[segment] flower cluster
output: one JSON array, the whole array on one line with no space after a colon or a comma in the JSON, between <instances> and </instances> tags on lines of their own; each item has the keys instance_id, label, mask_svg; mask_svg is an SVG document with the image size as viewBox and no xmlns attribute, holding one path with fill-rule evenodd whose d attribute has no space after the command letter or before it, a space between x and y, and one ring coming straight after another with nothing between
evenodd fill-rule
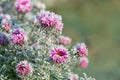
<instances>
[{"instance_id":1,"label":"flower cluster","mask_svg":"<svg viewBox=\"0 0 120 80\"><path fill-rule=\"evenodd\" d=\"M53 12L46 11L42 10L37 16L38 22L44 27L54 27L59 31L61 31L63 27L63 24L61 20L62 20L61 16L58 15Z\"/></svg>"},{"instance_id":2,"label":"flower cluster","mask_svg":"<svg viewBox=\"0 0 120 80\"><path fill-rule=\"evenodd\" d=\"M76 45L72 50L70 46L71 42L71 38L62 35L62 31L63 27L62 18L61 16L54 13L55 12L50 12L45 10L45 5L42 3L38 3L32 5L32 2L29 0L11 0L13 1L8 0L10 1L5 1L5 3L10 2L15 5L13 9L9 14L11 15L11 17L5 13L1 12L3 11L1 9L0 16L0 69L0 79L5 80L56 80L79 80L79 76L77 74L73 74L71 70L71 67L75 67L79 64L82 68L86 68L88 66L88 62L89 62L87 58L88 52L88 50L85 44L86 43L80 43ZM14 14L16 10L14 10L15 7L19 13L15 14ZM5 5L2 7L4 8L7 6ZM40 13L37 12L41 9ZM29 11L33 8L31 12ZM26 19L26 16L28 18L30 19ZM38 15L33 15L33 14L37 14ZM23 13L25 14L20 14Z\"/></svg>"},{"instance_id":3,"label":"flower cluster","mask_svg":"<svg viewBox=\"0 0 120 80\"><path fill-rule=\"evenodd\" d=\"M85 44L86 43L77 43L74 47L74 49L73 49L76 54L77 52L77 56L78 55L81 57L79 61L79 65L83 68L86 68L87 67L89 62L87 58L88 52L88 50Z\"/></svg>"}]
</instances>

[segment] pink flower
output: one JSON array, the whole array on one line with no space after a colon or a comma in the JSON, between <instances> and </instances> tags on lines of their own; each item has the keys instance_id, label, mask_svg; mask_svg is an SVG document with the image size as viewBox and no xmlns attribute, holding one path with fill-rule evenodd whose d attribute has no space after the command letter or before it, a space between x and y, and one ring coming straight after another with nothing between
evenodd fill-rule
<instances>
[{"instance_id":1,"label":"pink flower","mask_svg":"<svg viewBox=\"0 0 120 80\"><path fill-rule=\"evenodd\" d=\"M59 38L60 43L65 45L69 45L71 43L71 39L69 37L61 36Z\"/></svg>"},{"instance_id":2,"label":"pink flower","mask_svg":"<svg viewBox=\"0 0 120 80\"><path fill-rule=\"evenodd\" d=\"M11 25L11 24L8 20L4 19L3 19L1 23L3 28L7 31L10 31L12 26Z\"/></svg>"},{"instance_id":3,"label":"pink flower","mask_svg":"<svg viewBox=\"0 0 120 80\"><path fill-rule=\"evenodd\" d=\"M79 78L77 74L72 74L71 72L68 76L68 79L71 80L79 80Z\"/></svg>"},{"instance_id":4,"label":"pink flower","mask_svg":"<svg viewBox=\"0 0 120 80\"><path fill-rule=\"evenodd\" d=\"M52 12L42 10L37 16L37 18L40 24L45 27L55 27L56 26L58 22L62 20L61 18L62 17Z\"/></svg>"},{"instance_id":5,"label":"pink flower","mask_svg":"<svg viewBox=\"0 0 120 80\"><path fill-rule=\"evenodd\" d=\"M82 68L86 68L87 67L89 62L87 58L85 57L81 57L80 61L79 62L79 63Z\"/></svg>"},{"instance_id":6,"label":"pink flower","mask_svg":"<svg viewBox=\"0 0 120 80\"><path fill-rule=\"evenodd\" d=\"M16 0L15 2L15 6L18 11L19 12L23 12L24 13L29 12L32 8L32 4L30 0Z\"/></svg>"},{"instance_id":7,"label":"pink flower","mask_svg":"<svg viewBox=\"0 0 120 80\"><path fill-rule=\"evenodd\" d=\"M66 48L62 46L54 46L50 51L50 55L49 55L52 60L58 63L65 63L67 61L69 54L68 56L68 52Z\"/></svg>"},{"instance_id":8,"label":"pink flower","mask_svg":"<svg viewBox=\"0 0 120 80\"><path fill-rule=\"evenodd\" d=\"M88 49L86 47L85 43L81 43L79 44L78 42L77 47L77 49L80 56L84 56L88 55Z\"/></svg>"},{"instance_id":9,"label":"pink flower","mask_svg":"<svg viewBox=\"0 0 120 80\"><path fill-rule=\"evenodd\" d=\"M32 66L30 65L31 64L26 61L22 61L16 66L16 70L19 75L23 77L28 75L31 74L32 74L33 70Z\"/></svg>"},{"instance_id":10,"label":"pink flower","mask_svg":"<svg viewBox=\"0 0 120 80\"><path fill-rule=\"evenodd\" d=\"M8 37L4 34L2 33L0 33L0 45L5 45L9 43Z\"/></svg>"},{"instance_id":11,"label":"pink flower","mask_svg":"<svg viewBox=\"0 0 120 80\"><path fill-rule=\"evenodd\" d=\"M12 33L10 38L13 43L15 44L19 44L24 43L26 39L26 35L24 31L19 29L15 30L12 32Z\"/></svg>"},{"instance_id":12,"label":"pink flower","mask_svg":"<svg viewBox=\"0 0 120 80\"><path fill-rule=\"evenodd\" d=\"M57 21L56 28L57 31L62 31L63 27L63 24L60 20L58 23Z\"/></svg>"}]
</instances>

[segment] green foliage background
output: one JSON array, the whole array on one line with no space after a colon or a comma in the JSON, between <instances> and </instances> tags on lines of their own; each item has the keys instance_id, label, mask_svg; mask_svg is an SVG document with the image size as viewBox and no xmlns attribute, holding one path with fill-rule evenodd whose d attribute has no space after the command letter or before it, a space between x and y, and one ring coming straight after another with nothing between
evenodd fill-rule
<instances>
[{"instance_id":1,"label":"green foliage background","mask_svg":"<svg viewBox=\"0 0 120 80\"><path fill-rule=\"evenodd\" d=\"M82 74L82 72L84 72L88 74L88 76L92 76L96 78L96 80L120 80L120 1L118 0L57 0L54 6L47 8L63 16L64 28L64 34L69 36L73 38L72 39L73 43L80 41L84 41L87 43L89 50L89 57L90 63L87 69L80 69L76 68L74 71L78 73L79 73L80 77Z\"/></svg>"}]
</instances>

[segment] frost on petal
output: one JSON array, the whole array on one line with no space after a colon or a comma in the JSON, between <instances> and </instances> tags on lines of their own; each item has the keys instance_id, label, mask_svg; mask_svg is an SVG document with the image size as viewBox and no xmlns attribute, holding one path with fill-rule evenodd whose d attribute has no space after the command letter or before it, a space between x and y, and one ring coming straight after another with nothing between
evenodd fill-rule
<instances>
[{"instance_id":1,"label":"frost on petal","mask_svg":"<svg viewBox=\"0 0 120 80\"><path fill-rule=\"evenodd\" d=\"M23 77L29 75L27 74L32 74L33 70L32 66L30 65L31 64L26 61L22 61L19 63L18 64L16 67L16 70L19 75Z\"/></svg>"},{"instance_id":2,"label":"frost on petal","mask_svg":"<svg viewBox=\"0 0 120 80\"><path fill-rule=\"evenodd\" d=\"M67 61L69 54L68 56L68 52L66 48L62 46L54 46L50 51L50 58L52 58L52 60L58 63L65 63Z\"/></svg>"}]
</instances>

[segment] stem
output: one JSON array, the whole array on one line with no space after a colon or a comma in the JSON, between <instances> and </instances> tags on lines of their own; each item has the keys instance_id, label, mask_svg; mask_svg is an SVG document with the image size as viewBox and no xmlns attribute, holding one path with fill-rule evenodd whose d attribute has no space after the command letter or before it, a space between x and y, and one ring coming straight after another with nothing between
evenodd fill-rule
<instances>
[{"instance_id":1,"label":"stem","mask_svg":"<svg viewBox=\"0 0 120 80\"><path fill-rule=\"evenodd\" d=\"M32 34L35 28L36 24L33 24L33 25L28 38L29 38L29 40L30 42L33 35ZM28 44L29 44L29 43L28 42Z\"/></svg>"}]
</instances>

